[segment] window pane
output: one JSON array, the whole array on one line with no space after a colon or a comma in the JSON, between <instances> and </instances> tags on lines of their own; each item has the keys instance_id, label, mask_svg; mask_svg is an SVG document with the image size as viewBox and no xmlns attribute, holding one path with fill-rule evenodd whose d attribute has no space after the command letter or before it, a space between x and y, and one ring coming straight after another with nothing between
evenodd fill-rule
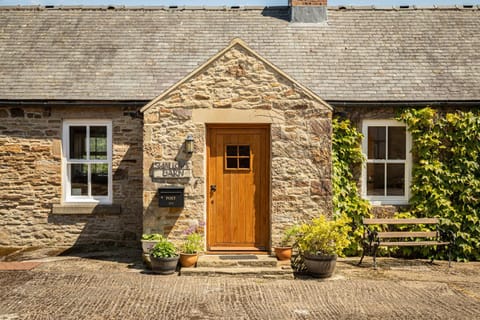
<instances>
[{"instance_id":1,"label":"window pane","mask_svg":"<svg viewBox=\"0 0 480 320\"><path fill-rule=\"evenodd\" d=\"M387 164L387 196L405 196L405 180L404 176L405 170L404 164Z\"/></svg>"},{"instance_id":2,"label":"window pane","mask_svg":"<svg viewBox=\"0 0 480 320\"><path fill-rule=\"evenodd\" d=\"M237 156L237 146L227 146L226 149L227 156Z\"/></svg>"},{"instance_id":3,"label":"window pane","mask_svg":"<svg viewBox=\"0 0 480 320\"><path fill-rule=\"evenodd\" d=\"M70 164L71 184L71 196L88 196L88 165L84 164Z\"/></svg>"},{"instance_id":4,"label":"window pane","mask_svg":"<svg viewBox=\"0 0 480 320\"><path fill-rule=\"evenodd\" d=\"M376 195L385 196L385 188L384 186L385 178L384 174L385 164L375 164L369 163L367 166L367 195Z\"/></svg>"},{"instance_id":5,"label":"window pane","mask_svg":"<svg viewBox=\"0 0 480 320\"><path fill-rule=\"evenodd\" d=\"M69 155L70 159L86 159L86 126L70 126L69 131L70 138L69 145L70 150Z\"/></svg>"},{"instance_id":6,"label":"window pane","mask_svg":"<svg viewBox=\"0 0 480 320\"><path fill-rule=\"evenodd\" d=\"M238 168L237 163L237 158L227 158L227 168L232 169L236 169Z\"/></svg>"},{"instance_id":7,"label":"window pane","mask_svg":"<svg viewBox=\"0 0 480 320\"><path fill-rule=\"evenodd\" d=\"M385 159L386 149L386 127L368 127L368 159Z\"/></svg>"},{"instance_id":8,"label":"window pane","mask_svg":"<svg viewBox=\"0 0 480 320\"><path fill-rule=\"evenodd\" d=\"M239 168L245 169L249 169L250 167L250 159L248 158L240 158L239 161Z\"/></svg>"},{"instance_id":9,"label":"window pane","mask_svg":"<svg viewBox=\"0 0 480 320\"><path fill-rule=\"evenodd\" d=\"M92 196L108 196L108 164L91 164L91 184Z\"/></svg>"},{"instance_id":10,"label":"window pane","mask_svg":"<svg viewBox=\"0 0 480 320\"><path fill-rule=\"evenodd\" d=\"M402 160L406 159L406 127L388 127L388 159L402 159Z\"/></svg>"},{"instance_id":11,"label":"window pane","mask_svg":"<svg viewBox=\"0 0 480 320\"><path fill-rule=\"evenodd\" d=\"M239 146L239 156L250 156L250 148L247 144L246 146Z\"/></svg>"},{"instance_id":12,"label":"window pane","mask_svg":"<svg viewBox=\"0 0 480 320\"><path fill-rule=\"evenodd\" d=\"M107 159L107 128L104 126L90 126L90 159L103 160Z\"/></svg>"}]
</instances>

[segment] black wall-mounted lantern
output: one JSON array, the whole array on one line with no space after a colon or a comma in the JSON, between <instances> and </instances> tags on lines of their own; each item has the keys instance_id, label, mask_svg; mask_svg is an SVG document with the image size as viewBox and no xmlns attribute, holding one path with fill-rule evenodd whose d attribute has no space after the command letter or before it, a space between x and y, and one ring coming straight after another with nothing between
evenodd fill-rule
<instances>
[{"instance_id":1,"label":"black wall-mounted lantern","mask_svg":"<svg viewBox=\"0 0 480 320\"><path fill-rule=\"evenodd\" d=\"M185 146L185 152L189 154L192 154L194 149L194 140L192 135L188 135L184 142Z\"/></svg>"}]
</instances>

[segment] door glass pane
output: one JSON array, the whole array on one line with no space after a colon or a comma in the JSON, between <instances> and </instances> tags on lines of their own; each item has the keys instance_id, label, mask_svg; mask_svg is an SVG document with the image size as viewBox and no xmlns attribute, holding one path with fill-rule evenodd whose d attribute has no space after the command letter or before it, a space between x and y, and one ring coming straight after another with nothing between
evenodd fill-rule
<instances>
[{"instance_id":1,"label":"door glass pane","mask_svg":"<svg viewBox=\"0 0 480 320\"><path fill-rule=\"evenodd\" d=\"M386 153L386 127L375 127L371 126L373 127L368 127L368 159L385 159Z\"/></svg>"},{"instance_id":2,"label":"door glass pane","mask_svg":"<svg viewBox=\"0 0 480 320\"><path fill-rule=\"evenodd\" d=\"M91 184L92 196L108 196L108 164L91 164Z\"/></svg>"},{"instance_id":3,"label":"door glass pane","mask_svg":"<svg viewBox=\"0 0 480 320\"><path fill-rule=\"evenodd\" d=\"M226 148L226 152L227 156L237 156L237 146L227 146Z\"/></svg>"},{"instance_id":4,"label":"door glass pane","mask_svg":"<svg viewBox=\"0 0 480 320\"><path fill-rule=\"evenodd\" d=\"M367 166L367 195L377 195L384 196L385 192L385 188L384 184L385 180L384 172L385 168L385 164L376 164L369 163Z\"/></svg>"},{"instance_id":5,"label":"door glass pane","mask_svg":"<svg viewBox=\"0 0 480 320\"><path fill-rule=\"evenodd\" d=\"M405 194L405 164L387 164L387 196L404 196Z\"/></svg>"},{"instance_id":6,"label":"door glass pane","mask_svg":"<svg viewBox=\"0 0 480 320\"><path fill-rule=\"evenodd\" d=\"M403 160L406 159L406 127L388 127L388 159L399 159Z\"/></svg>"},{"instance_id":7,"label":"door glass pane","mask_svg":"<svg viewBox=\"0 0 480 320\"><path fill-rule=\"evenodd\" d=\"M239 168L245 169L249 169L250 167L250 158L240 158L239 161Z\"/></svg>"},{"instance_id":8,"label":"door glass pane","mask_svg":"<svg viewBox=\"0 0 480 320\"><path fill-rule=\"evenodd\" d=\"M236 169L238 168L237 163L237 158L227 158L227 166L225 166L229 169Z\"/></svg>"},{"instance_id":9,"label":"door glass pane","mask_svg":"<svg viewBox=\"0 0 480 320\"><path fill-rule=\"evenodd\" d=\"M69 146L69 150L70 148L69 155L70 159L86 159L86 126L69 126L69 139L70 137Z\"/></svg>"},{"instance_id":10,"label":"door glass pane","mask_svg":"<svg viewBox=\"0 0 480 320\"><path fill-rule=\"evenodd\" d=\"M88 164L70 164L71 184L71 196L88 196Z\"/></svg>"},{"instance_id":11,"label":"door glass pane","mask_svg":"<svg viewBox=\"0 0 480 320\"><path fill-rule=\"evenodd\" d=\"M250 147L247 145L243 145L245 146L239 146L239 156L250 156Z\"/></svg>"},{"instance_id":12,"label":"door glass pane","mask_svg":"<svg viewBox=\"0 0 480 320\"><path fill-rule=\"evenodd\" d=\"M99 160L107 160L107 127L103 126L90 126L90 159Z\"/></svg>"}]
</instances>

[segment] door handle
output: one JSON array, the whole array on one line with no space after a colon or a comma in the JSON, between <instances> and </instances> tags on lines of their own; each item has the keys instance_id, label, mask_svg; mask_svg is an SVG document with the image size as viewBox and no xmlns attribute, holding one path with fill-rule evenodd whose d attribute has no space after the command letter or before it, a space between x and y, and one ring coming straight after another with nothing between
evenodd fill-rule
<instances>
[{"instance_id":1,"label":"door handle","mask_svg":"<svg viewBox=\"0 0 480 320\"><path fill-rule=\"evenodd\" d=\"M210 191L213 192L215 192L217 190L217 186L215 185L211 185L210 187Z\"/></svg>"}]
</instances>

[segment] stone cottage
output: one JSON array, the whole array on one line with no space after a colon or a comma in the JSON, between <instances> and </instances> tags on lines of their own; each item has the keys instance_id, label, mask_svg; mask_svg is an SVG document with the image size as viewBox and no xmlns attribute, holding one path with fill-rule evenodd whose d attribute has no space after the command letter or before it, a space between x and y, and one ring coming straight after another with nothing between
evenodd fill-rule
<instances>
[{"instance_id":1,"label":"stone cottage","mask_svg":"<svg viewBox=\"0 0 480 320\"><path fill-rule=\"evenodd\" d=\"M398 108L412 105L466 109L480 106L480 8L476 6L421 8L327 7L326 1L291 1L289 7L161 7L157 8L73 7L0 7L0 246L64 246L106 244L137 246L142 233L161 233L178 242L186 230L197 226L206 236L206 249L212 252L269 251L287 226L320 215L332 215L331 161L331 119L335 112L350 118L365 135L363 147L368 160L359 180L362 195L373 203L378 214L408 204L411 163L409 134L404 125L393 120Z\"/></svg>"}]
</instances>

